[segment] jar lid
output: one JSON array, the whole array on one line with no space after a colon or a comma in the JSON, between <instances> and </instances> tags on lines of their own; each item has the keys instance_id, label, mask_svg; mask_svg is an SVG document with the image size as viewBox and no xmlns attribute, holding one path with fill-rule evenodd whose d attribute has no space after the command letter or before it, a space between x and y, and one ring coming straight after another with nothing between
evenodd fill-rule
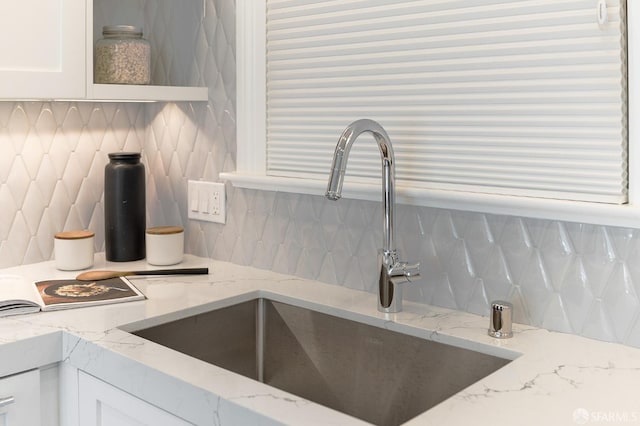
<instances>
[{"instance_id":1,"label":"jar lid","mask_svg":"<svg viewBox=\"0 0 640 426\"><path fill-rule=\"evenodd\" d=\"M108 155L109 159L118 160L133 160L140 159L141 157L141 153L137 152L118 152L114 153L109 153Z\"/></svg>"},{"instance_id":2,"label":"jar lid","mask_svg":"<svg viewBox=\"0 0 640 426\"><path fill-rule=\"evenodd\" d=\"M103 26L103 30L102 32L104 36L121 34L123 33L138 36L142 36L143 32L141 27L137 26L129 25L111 25L107 26Z\"/></svg>"},{"instance_id":3,"label":"jar lid","mask_svg":"<svg viewBox=\"0 0 640 426\"><path fill-rule=\"evenodd\" d=\"M176 226L161 226L157 227L147 228L146 232L149 234L156 235L165 235L181 233L184 231L182 227Z\"/></svg>"},{"instance_id":4,"label":"jar lid","mask_svg":"<svg viewBox=\"0 0 640 426\"><path fill-rule=\"evenodd\" d=\"M56 239L71 240L91 238L95 235L94 232L87 230L76 230L72 231L57 232L54 236Z\"/></svg>"}]
</instances>

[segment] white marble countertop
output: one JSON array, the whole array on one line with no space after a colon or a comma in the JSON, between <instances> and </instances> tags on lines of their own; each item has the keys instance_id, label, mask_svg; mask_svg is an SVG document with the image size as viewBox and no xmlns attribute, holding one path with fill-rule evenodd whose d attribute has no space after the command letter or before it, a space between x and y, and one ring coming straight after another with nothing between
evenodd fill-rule
<instances>
[{"instance_id":1,"label":"white marble countertop","mask_svg":"<svg viewBox=\"0 0 640 426\"><path fill-rule=\"evenodd\" d=\"M357 425L363 422L292 395L144 340L117 327L133 323L152 324L263 296L349 318L370 324L513 359L509 364L407 423L413 425L560 425L613 423L640 424L640 400L637 396L640 383L640 349L514 324L514 338L499 340L487 336L488 318L441 308L407 303L402 313L388 315L377 312L375 295L233 264L187 256L179 267L209 266L210 274L200 276L133 277L132 282L147 296L148 300L111 305L0 318L0 376L60 361L65 361L118 387L198 425L253 424L278 424ZM4 274L20 275L30 280L70 278L76 273L57 271L52 261L2 270ZM107 263L98 255L94 269L154 269L143 261L128 263Z\"/></svg>"}]
</instances>

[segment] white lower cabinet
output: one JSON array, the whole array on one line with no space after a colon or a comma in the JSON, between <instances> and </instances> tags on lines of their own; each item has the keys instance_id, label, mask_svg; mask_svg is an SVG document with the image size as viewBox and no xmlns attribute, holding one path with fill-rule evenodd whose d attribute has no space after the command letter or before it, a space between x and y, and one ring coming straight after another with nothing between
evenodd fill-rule
<instances>
[{"instance_id":1,"label":"white lower cabinet","mask_svg":"<svg viewBox=\"0 0 640 426\"><path fill-rule=\"evenodd\" d=\"M83 426L132 426L149 425L178 426L190 425L190 423L113 386L86 373L79 371L79 424Z\"/></svg>"},{"instance_id":2,"label":"white lower cabinet","mask_svg":"<svg viewBox=\"0 0 640 426\"><path fill-rule=\"evenodd\" d=\"M29 371L5 377L0 379L0 426L11 426L15 425L26 426L38 426L41 424L40 393L40 372L37 368Z\"/></svg>"}]
</instances>

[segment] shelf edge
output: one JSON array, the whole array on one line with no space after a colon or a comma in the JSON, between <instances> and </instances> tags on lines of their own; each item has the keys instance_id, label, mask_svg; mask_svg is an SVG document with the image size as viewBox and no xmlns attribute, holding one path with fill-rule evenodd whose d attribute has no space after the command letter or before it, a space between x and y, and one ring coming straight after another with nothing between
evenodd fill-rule
<instances>
[{"instance_id":1,"label":"shelf edge","mask_svg":"<svg viewBox=\"0 0 640 426\"><path fill-rule=\"evenodd\" d=\"M102 101L208 101L208 87L167 86L145 85L94 84L88 86L87 96L87 100Z\"/></svg>"}]
</instances>

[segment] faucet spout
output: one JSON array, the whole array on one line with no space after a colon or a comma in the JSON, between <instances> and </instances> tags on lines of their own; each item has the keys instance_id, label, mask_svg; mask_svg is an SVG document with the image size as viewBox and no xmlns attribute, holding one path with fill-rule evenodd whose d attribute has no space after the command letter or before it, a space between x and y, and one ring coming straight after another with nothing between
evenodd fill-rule
<instances>
[{"instance_id":1,"label":"faucet spout","mask_svg":"<svg viewBox=\"0 0 640 426\"><path fill-rule=\"evenodd\" d=\"M393 150L389 136L380 124L370 119L361 119L350 124L343 132L339 139L335 149L326 195L327 199L336 200L341 198L342 190L348 157L353 144L360 134L367 132L371 133L377 143L380 152L382 163L382 192L384 212L383 233L383 250L391 251L393 246L394 213L395 201L395 171Z\"/></svg>"},{"instance_id":2,"label":"faucet spout","mask_svg":"<svg viewBox=\"0 0 640 426\"><path fill-rule=\"evenodd\" d=\"M379 310L383 312L399 312L402 308L402 300L400 283L409 281L409 278L419 277L419 265L409 265L405 262L398 261L394 243L395 176L394 154L390 138L382 126L373 120L361 119L350 124L343 132L339 139L335 149L326 193L326 197L331 200L339 200L341 196L348 157L353 144L360 134L367 132L372 134L378 146L380 152L382 165L382 198L384 215L383 220L383 246L378 257L379 271Z\"/></svg>"}]
</instances>

